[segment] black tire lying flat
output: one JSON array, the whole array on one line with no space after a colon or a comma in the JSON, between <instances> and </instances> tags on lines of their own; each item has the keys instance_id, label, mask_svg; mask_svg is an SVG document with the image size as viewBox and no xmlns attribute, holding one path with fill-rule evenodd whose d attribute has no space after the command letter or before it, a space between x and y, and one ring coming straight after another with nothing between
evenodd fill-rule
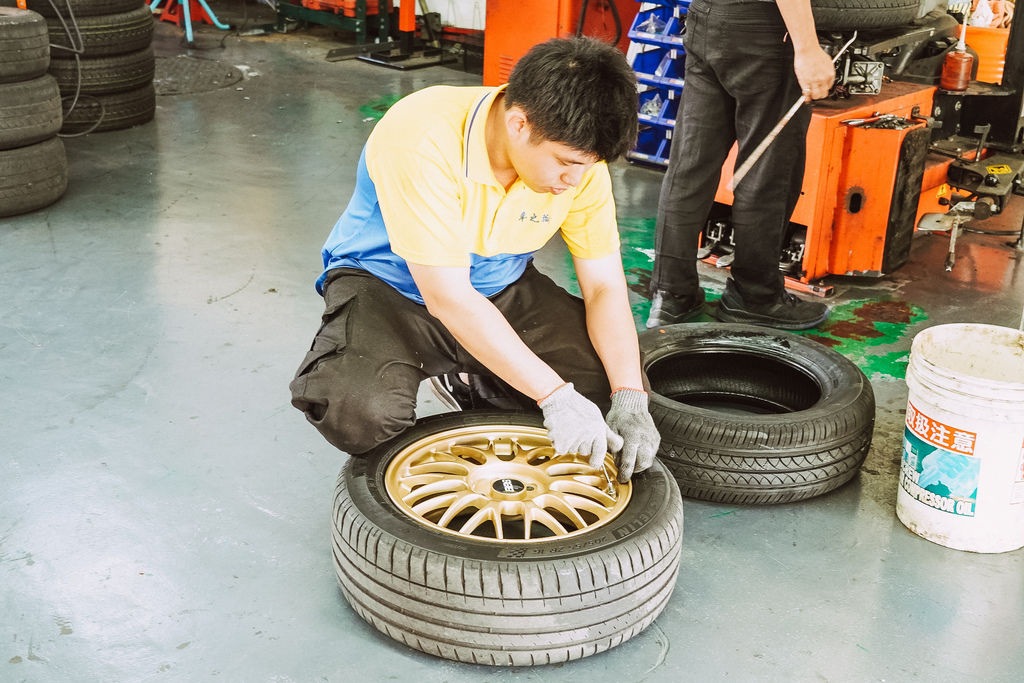
<instances>
[{"instance_id":1,"label":"black tire lying flat","mask_svg":"<svg viewBox=\"0 0 1024 683\"><path fill-rule=\"evenodd\" d=\"M148 5L142 5L128 12L118 14L76 18L81 38L85 58L126 53L144 49L151 44L154 30L154 20ZM54 45L72 48L71 42L60 20L54 17L47 19L51 41ZM66 51L58 51L55 55L66 57L70 54Z\"/></svg>"},{"instance_id":2,"label":"black tire lying flat","mask_svg":"<svg viewBox=\"0 0 1024 683\"><path fill-rule=\"evenodd\" d=\"M815 27L819 30L835 30L878 29L906 25L913 21L917 16L921 0L811 0L812 11L815 21Z\"/></svg>"},{"instance_id":3,"label":"black tire lying flat","mask_svg":"<svg viewBox=\"0 0 1024 683\"><path fill-rule=\"evenodd\" d=\"M792 333L739 324L699 323L646 330L640 336L644 368L651 383L650 410L662 436L659 456L675 476L683 496L726 503L780 503L801 500L831 491L854 477L867 454L872 438L875 403L871 383L851 361L821 344Z\"/></svg>"},{"instance_id":4,"label":"black tire lying flat","mask_svg":"<svg viewBox=\"0 0 1024 683\"><path fill-rule=\"evenodd\" d=\"M127 91L139 88L153 81L155 70L155 58L152 46L131 53L79 59L53 58L50 63L49 73L57 79L63 95L73 95L80 80L80 92L86 94L100 95Z\"/></svg>"},{"instance_id":5,"label":"black tire lying flat","mask_svg":"<svg viewBox=\"0 0 1024 683\"><path fill-rule=\"evenodd\" d=\"M72 134L87 132L101 132L128 128L148 122L153 119L156 106L156 96L154 87L151 83L146 86L125 92L109 94L82 96L72 110L65 115L61 133Z\"/></svg>"},{"instance_id":6,"label":"black tire lying flat","mask_svg":"<svg viewBox=\"0 0 1024 683\"><path fill-rule=\"evenodd\" d=\"M62 124L60 93L56 82L50 75L44 74L36 78L16 83L0 84L0 150L30 145L56 135Z\"/></svg>"},{"instance_id":7,"label":"black tire lying flat","mask_svg":"<svg viewBox=\"0 0 1024 683\"><path fill-rule=\"evenodd\" d=\"M62 141L55 136L43 142L0 152L0 217L18 215L44 207L56 201L66 191L68 179L66 155Z\"/></svg>"},{"instance_id":8,"label":"black tire lying flat","mask_svg":"<svg viewBox=\"0 0 1024 683\"><path fill-rule=\"evenodd\" d=\"M7 7L0 7L0 83L13 82L35 78L45 73L50 59L49 39L45 21L38 13Z\"/></svg>"},{"instance_id":9,"label":"black tire lying flat","mask_svg":"<svg viewBox=\"0 0 1024 683\"><path fill-rule=\"evenodd\" d=\"M647 627L663 608L675 585L681 549L682 505L677 486L660 463L633 478L631 499L616 517L599 526L565 538L524 541L480 540L431 528L399 509L384 487L389 463L416 441L472 426L517 425L543 430L539 416L512 413L466 412L425 418L406 433L363 457L350 459L340 474L336 493L333 531L335 563L342 592L357 613L381 632L416 649L448 659L493 665L539 665L581 658L618 645Z\"/></svg>"}]
</instances>

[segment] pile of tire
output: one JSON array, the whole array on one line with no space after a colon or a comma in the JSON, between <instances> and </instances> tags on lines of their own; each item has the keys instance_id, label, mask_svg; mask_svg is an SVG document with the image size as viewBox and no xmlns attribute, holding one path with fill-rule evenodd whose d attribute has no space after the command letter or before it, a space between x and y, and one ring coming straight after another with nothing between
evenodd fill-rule
<instances>
[{"instance_id":1,"label":"pile of tire","mask_svg":"<svg viewBox=\"0 0 1024 683\"><path fill-rule=\"evenodd\" d=\"M62 133L72 134L123 129L151 121L154 115L156 99L153 83L155 59L152 47L154 20L149 5L139 0L53 0L27 0L28 8L46 17L52 51L49 71L59 85L65 109Z\"/></svg>"},{"instance_id":2,"label":"pile of tire","mask_svg":"<svg viewBox=\"0 0 1024 683\"><path fill-rule=\"evenodd\" d=\"M0 217L17 215L47 206L62 196L66 190L68 179L67 160L63 142L56 136L62 125L61 100L57 82L47 71L51 59L46 24L42 16L32 11L0 6Z\"/></svg>"}]
</instances>

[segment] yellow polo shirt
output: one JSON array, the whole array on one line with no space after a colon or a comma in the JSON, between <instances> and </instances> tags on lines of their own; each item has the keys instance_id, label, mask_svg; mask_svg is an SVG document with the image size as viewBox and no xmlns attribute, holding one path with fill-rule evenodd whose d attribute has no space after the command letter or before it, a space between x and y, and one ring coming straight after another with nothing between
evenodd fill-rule
<instances>
[{"instance_id":1,"label":"yellow polo shirt","mask_svg":"<svg viewBox=\"0 0 1024 683\"><path fill-rule=\"evenodd\" d=\"M320 290L327 271L337 267L363 268L387 282L409 298L423 303L405 262L434 266L469 267L472 285L487 297L495 294L520 277L533 255L559 230L572 255L581 258L600 258L618 251L619 245L611 183L606 164L600 161L588 170L579 185L558 195L534 192L517 179L508 191L493 177L485 142L485 121L497 93L504 88L433 86L403 98L388 111L370 135L360 159L354 196L325 243L323 253L325 270L316 284Z\"/></svg>"}]
</instances>

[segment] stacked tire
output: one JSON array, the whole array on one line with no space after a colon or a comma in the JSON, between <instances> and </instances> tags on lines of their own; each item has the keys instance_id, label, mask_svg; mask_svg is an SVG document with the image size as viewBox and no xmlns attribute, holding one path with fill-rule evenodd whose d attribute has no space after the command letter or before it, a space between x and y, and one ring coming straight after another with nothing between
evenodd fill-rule
<instances>
[{"instance_id":1,"label":"stacked tire","mask_svg":"<svg viewBox=\"0 0 1024 683\"><path fill-rule=\"evenodd\" d=\"M155 59L152 47L154 20L148 5L139 0L53 0L27 0L29 7L45 17L52 47L49 73L56 79L65 103L65 110L62 134L73 134L124 129L150 121L154 117L156 98L153 83Z\"/></svg>"},{"instance_id":2,"label":"stacked tire","mask_svg":"<svg viewBox=\"0 0 1024 683\"><path fill-rule=\"evenodd\" d=\"M62 124L60 91L56 79L47 73L50 60L48 31L45 19L36 12L0 6L0 217L17 215L47 206L62 196L67 189L68 175L67 159L62 141L57 136Z\"/></svg>"}]
</instances>

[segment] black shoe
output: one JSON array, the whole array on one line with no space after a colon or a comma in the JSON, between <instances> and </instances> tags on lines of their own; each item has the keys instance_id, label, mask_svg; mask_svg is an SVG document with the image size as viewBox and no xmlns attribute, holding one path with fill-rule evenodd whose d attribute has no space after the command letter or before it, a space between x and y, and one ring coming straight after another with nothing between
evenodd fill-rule
<instances>
[{"instance_id":1,"label":"black shoe","mask_svg":"<svg viewBox=\"0 0 1024 683\"><path fill-rule=\"evenodd\" d=\"M703 289L698 288L691 296L679 297L665 290L658 289L652 294L650 314L646 322L646 328L651 328L682 323L697 317L702 312L705 299L705 294Z\"/></svg>"},{"instance_id":2,"label":"black shoe","mask_svg":"<svg viewBox=\"0 0 1024 683\"><path fill-rule=\"evenodd\" d=\"M442 375L429 378L430 387L433 393L444 406L453 411L471 410L474 406L472 391L469 385L459 377L458 373L447 373Z\"/></svg>"},{"instance_id":3,"label":"black shoe","mask_svg":"<svg viewBox=\"0 0 1024 683\"><path fill-rule=\"evenodd\" d=\"M482 409L519 411L531 409L536 410L536 404L495 377L477 374L467 374L468 382L458 373L448 373L428 379L433 393L444 406L453 411L462 411Z\"/></svg>"},{"instance_id":4,"label":"black shoe","mask_svg":"<svg viewBox=\"0 0 1024 683\"><path fill-rule=\"evenodd\" d=\"M771 303L750 305L745 304L733 288L728 286L718 305L717 318L724 322L746 323L786 330L802 330L816 327L828 319L830 310L826 304L819 302L805 301L784 290L777 301Z\"/></svg>"}]
</instances>

